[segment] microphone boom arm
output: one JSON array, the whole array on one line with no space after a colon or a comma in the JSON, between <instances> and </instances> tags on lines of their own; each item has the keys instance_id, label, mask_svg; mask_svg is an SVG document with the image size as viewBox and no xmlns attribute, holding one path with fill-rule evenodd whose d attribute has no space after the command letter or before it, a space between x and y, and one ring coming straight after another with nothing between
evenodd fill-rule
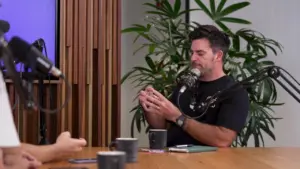
<instances>
[{"instance_id":1,"label":"microphone boom arm","mask_svg":"<svg viewBox=\"0 0 300 169\"><path fill-rule=\"evenodd\" d=\"M235 90L239 89L240 87L247 88L251 87L256 84L269 77L273 79L287 92L298 102L300 103L300 98L295 95L283 82L278 79L280 77L288 84L300 95L300 91L298 87L289 80L286 76L282 74L281 70L286 73L300 86L300 83L285 70L282 68L278 66L268 66L270 67L266 67L252 75L241 81L225 89L218 92L210 98L208 102L201 106L200 105L202 111L207 110L209 106L217 101L220 101L220 96L227 94L226 95L226 96L231 95L226 92L232 92Z\"/></svg>"},{"instance_id":2,"label":"microphone boom arm","mask_svg":"<svg viewBox=\"0 0 300 169\"><path fill-rule=\"evenodd\" d=\"M300 94L300 90L285 76L280 71L280 69L287 73L297 84L298 85L300 86L300 83L285 70L281 68L276 66L277 67L273 67L269 70L268 75L272 78L287 92L299 103L300 103L300 98L295 95L288 87L279 80L278 81L278 77L280 77L287 83L299 94Z\"/></svg>"}]
</instances>

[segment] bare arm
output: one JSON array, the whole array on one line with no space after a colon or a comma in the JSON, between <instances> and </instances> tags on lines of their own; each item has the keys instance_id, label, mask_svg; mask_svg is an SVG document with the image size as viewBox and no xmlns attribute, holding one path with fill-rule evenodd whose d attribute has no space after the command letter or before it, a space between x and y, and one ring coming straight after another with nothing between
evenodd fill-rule
<instances>
[{"instance_id":1,"label":"bare arm","mask_svg":"<svg viewBox=\"0 0 300 169\"><path fill-rule=\"evenodd\" d=\"M192 119L187 119L185 123L184 130L190 134L193 137L201 142L206 143L204 144L220 147L226 147L230 146L236 137L238 132L241 131L245 124L248 114L249 106L249 102L247 92L244 90L242 90L230 99L223 101L222 105L221 105L215 126L207 124L201 123Z\"/></svg>"},{"instance_id":2,"label":"bare arm","mask_svg":"<svg viewBox=\"0 0 300 169\"><path fill-rule=\"evenodd\" d=\"M192 119L186 119L184 127L184 130L197 140L205 144L218 147L226 147L230 146L232 142L235 138L236 136L236 132L232 130L224 128L224 127L210 125L202 123L199 122Z\"/></svg>"},{"instance_id":3,"label":"bare arm","mask_svg":"<svg viewBox=\"0 0 300 169\"><path fill-rule=\"evenodd\" d=\"M158 110L157 110L151 106L148 105L150 104L149 101L148 102L147 97L149 97L149 93L144 92L146 91L141 91L139 97L140 103L143 109L145 117L148 123L152 128L159 129L165 129L166 127L166 121L164 117L160 114L159 114Z\"/></svg>"},{"instance_id":4,"label":"bare arm","mask_svg":"<svg viewBox=\"0 0 300 169\"><path fill-rule=\"evenodd\" d=\"M166 121L164 117L158 114L150 112L148 112L145 110L144 109L145 115L145 117L148 123L152 128L159 129L165 129L166 127Z\"/></svg>"},{"instance_id":5,"label":"bare arm","mask_svg":"<svg viewBox=\"0 0 300 169\"><path fill-rule=\"evenodd\" d=\"M1 148L0 149L0 169L4 169L4 161L3 152Z\"/></svg>"},{"instance_id":6,"label":"bare arm","mask_svg":"<svg viewBox=\"0 0 300 169\"><path fill-rule=\"evenodd\" d=\"M70 132L62 132L58 137L55 144L49 145L35 145L23 143L22 144L23 151L25 151L33 156L41 162L43 163L52 161L57 160L62 160L62 159L67 157L74 153L79 152L81 151L83 147L87 144L85 139L81 138L80 139L72 138Z\"/></svg>"},{"instance_id":7,"label":"bare arm","mask_svg":"<svg viewBox=\"0 0 300 169\"><path fill-rule=\"evenodd\" d=\"M3 165L5 169L23 169L34 168L38 168L41 164L41 163L31 156L27 154L22 151L21 147L7 147L2 149L3 155L2 161L3 159Z\"/></svg>"},{"instance_id":8,"label":"bare arm","mask_svg":"<svg viewBox=\"0 0 300 169\"><path fill-rule=\"evenodd\" d=\"M59 159L62 155L55 145L56 144L48 145L34 145L30 144L22 143L22 149L27 152L33 156L38 160L43 163L48 162Z\"/></svg>"},{"instance_id":9,"label":"bare arm","mask_svg":"<svg viewBox=\"0 0 300 169\"><path fill-rule=\"evenodd\" d=\"M245 123L247 117L249 106L248 98L246 90L235 97L231 100L227 100L223 102L220 108L215 125L204 124L193 119L186 119L185 124L183 128L187 133L200 142L208 145L220 147L225 147L229 146L236 137L238 132L242 129ZM145 103L147 103L150 108L154 109L159 110L157 114L162 115L166 119L173 122L176 122L176 119L182 115L181 111L172 103L156 90L152 89L153 92L156 97L145 95Z\"/></svg>"}]
</instances>

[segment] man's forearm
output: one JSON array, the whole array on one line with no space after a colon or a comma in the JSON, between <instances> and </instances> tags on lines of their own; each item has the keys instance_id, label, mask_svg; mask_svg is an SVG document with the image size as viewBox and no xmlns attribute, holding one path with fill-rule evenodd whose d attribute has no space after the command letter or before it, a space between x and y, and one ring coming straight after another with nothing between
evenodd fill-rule
<instances>
[{"instance_id":1,"label":"man's forearm","mask_svg":"<svg viewBox=\"0 0 300 169\"><path fill-rule=\"evenodd\" d=\"M166 127L166 120L162 117L156 114L152 114L149 112L145 112L145 116L147 121L150 126L156 129L165 129Z\"/></svg>"},{"instance_id":2,"label":"man's forearm","mask_svg":"<svg viewBox=\"0 0 300 169\"><path fill-rule=\"evenodd\" d=\"M198 121L191 119L186 119L184 127L184 130L188 133L194 138L199 141L205 144L218 147L226 147L230 146L233 140L232 141L232 137L229 137L227 136L233 133L226 133L229 132L225 129L221 127L211 125L198 122Z\"/></svg>"},{"instance_id":3,"label":"man's forearm","mask_svg":"<svg viewBox=\"0 0 300 169\"><path fill-rule=\"evenodd\" d=\"M33 156L38 160L43 163L48 162L55 160L61 156L58 149L56 148L54 144L50 145L38 145L40 146L30 144L22 143L22 149L27 152Z\"/></svg>"},{"instance_id":4,"label":"man's forearm","mask_svg":"<svg viewBox=\"0 0 300 169\"><path fill-rule=\"evenodd\" d=\"M4 169L4 160L2 148L0 148L0 169Z\"/></svg>"}]
</instances>

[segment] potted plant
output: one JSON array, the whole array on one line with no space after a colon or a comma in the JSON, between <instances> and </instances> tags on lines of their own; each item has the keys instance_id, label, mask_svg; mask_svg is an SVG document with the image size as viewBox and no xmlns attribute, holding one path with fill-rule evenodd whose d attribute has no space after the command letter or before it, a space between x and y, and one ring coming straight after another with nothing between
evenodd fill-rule
<instances>
[{"instance_id":1,"label":"potted plant","mask_svg":"<svg viewBox=\"0 0 300 169\"><path fill-rule=\"evenodd\" d=\"M195 0L199 7L198 9L181 10L181 0L176 0L172 5L168 0L156 1L143 4L152 10L145 11L147 24L135 24L128 28L122 30L122 33L132 33L136 34L136 38L134 42L139 38L144 38L147 42L140 45L135 54L142 48L148 48L148 52L144 54L138 53L145 57L146 67L136 66L122 78L122 83L126 80L132 80L134 87L138 87L142 89L149 85L151 85L166 97L169 98L171 94L177 78L189 68L190 58L189 52L190 48L190 42L188 38L188 34L192 29L201 24L196 22L186 23L181 19L183 14L196 10L201 10L210 17L219 28L229 35L232 43L226 60L224 64L224 69L227 74L240 81L252 75L266 66L274 65L274 63L266 58L270 52L277 56L278 51L282 51L282 46L276 41L266 37L259 32L251 29L242 28L234 33L225 23L247 24L251 24L250 21L240 18L236 18L229 15L250 5L248 1L236 3L225 6L226 0L221 0L217 5L215 0L211 0L208 7L200 0ZM272 130L275 120L280 119L274 117L272 108L271 106L283 104L276 103L277 95L276 89L274 83L270 78L266 78L247 89L250 99L250 105L249 116L244 128L235 141L231 146L247 146L251 135L254 139L255 147L264 146L264 138L262 134L264 132L274 140L276 139ZM133 138L134 125L140 133L142 124L147 125L141 106L138 104L129 111L135 113L131 125L131 134Z\"/></svg>"}]
</instances>

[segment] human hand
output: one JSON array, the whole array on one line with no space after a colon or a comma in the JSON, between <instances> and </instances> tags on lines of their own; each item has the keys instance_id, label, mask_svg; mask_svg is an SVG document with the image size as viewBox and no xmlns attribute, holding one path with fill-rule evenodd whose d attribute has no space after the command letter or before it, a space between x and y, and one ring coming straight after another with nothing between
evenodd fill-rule
<instances>
[{"instance_id":1,"label":"human hand","mask_svg":"<svg viewBox=\"0 0 300 169\"><path fill-rule=\"evenodd\" d=\"M138 96L139 100L139 101L145 111L149 113L154 114L154 113L159 114L158 110L153 107L148 106L149 104L148 105L149 100L148 102L147 97L156 97L150 90L151 87L148 87L144 90L140 91L139 98Z\"/></svg>"},{"instance_id":2,"label":"human hand","mask_svg":"<svg viewBox=\"0 0 300 169\"><path fill-rule=\"evenodd\" d=\"M166 98L160 93L153 88L152 87L148 87L147 86L146 91L151 94L142 94L142 102L143 108L152 112L159 114L165 118L166 119L175 122L178 117L182 114L178 108L174 105Z\"/></svg>"},{"instance_id":3,"label":"human hand","mask_svg":"<svg viewBox=\"0 0 300 169\"><path fill-rule=\"evenodd\" d=\"M72 153L81 151L84 146L86 146L87 143L85 139L81 138L79 139L71 138L71 136L70 132L66 131L68 132L62 132L58 137L55 144L54 145L60 154L65 155Z\"/></svg>"},{"instance_id":4,"label":"human hand","mask_svg":"<svg viewBox=\"0 0 300 169\"><path fill-rule=\"evenodd\" d=\"M3 162L4 165L6 169L35 169L42 165L42 163L35 158L33 156L26 152L22 151L23 152L17 153L4 155Z\"/></svg>"},{"instance_id":5,"label":"human hand","mask_svg":"<svg viewBox=\"0 0 300 169\"><path fill-rule=\"evenodd\" d=\"M24 151L22 153L23 158L28 160L30 162L31 168L34 167L32 168L36 168L42 165L42 163L35 158L35 157L28 153Z\"/></svg>"}]
</instances>

